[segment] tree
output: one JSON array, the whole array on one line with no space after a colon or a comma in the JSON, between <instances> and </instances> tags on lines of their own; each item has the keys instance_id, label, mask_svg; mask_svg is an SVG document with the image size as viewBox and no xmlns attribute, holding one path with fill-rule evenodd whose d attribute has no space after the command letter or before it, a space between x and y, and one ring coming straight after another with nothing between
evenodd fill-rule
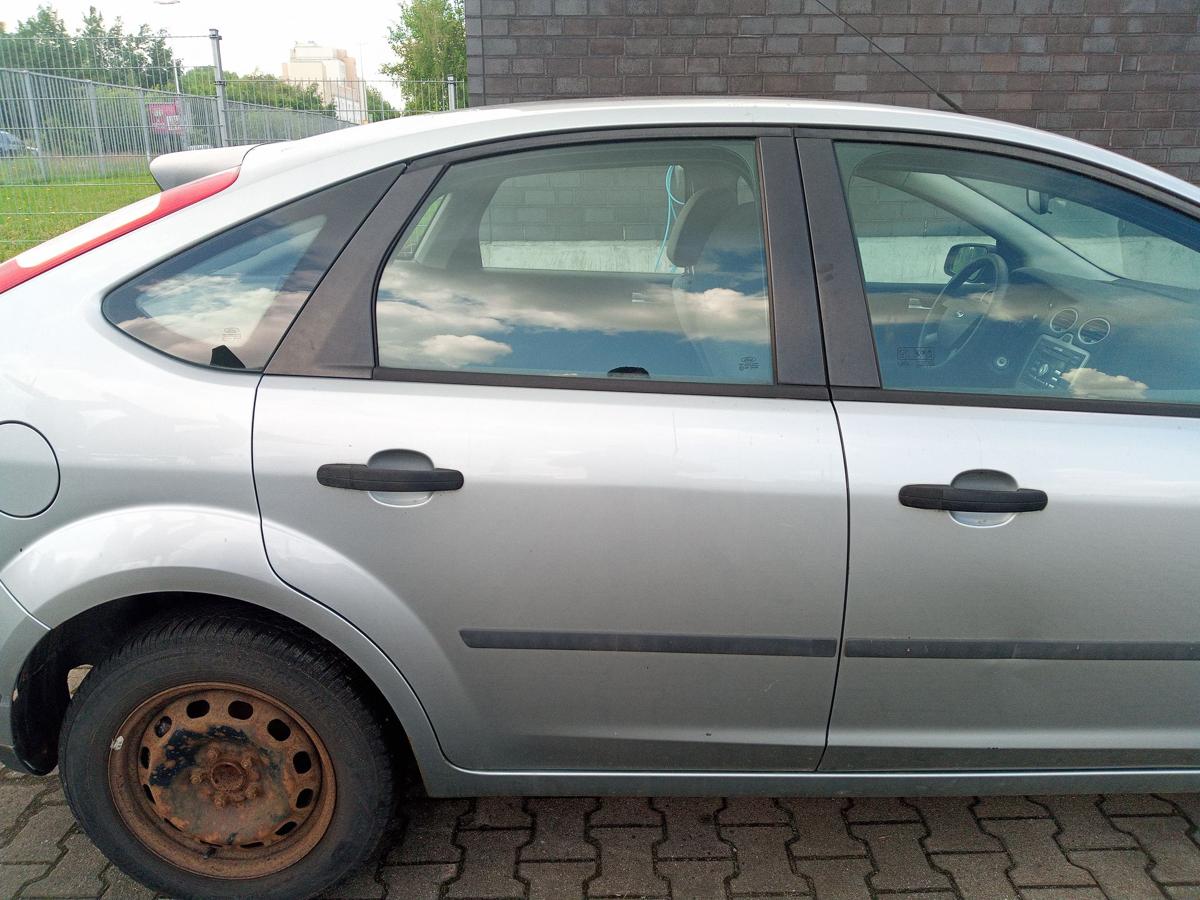
<instances>
[{"instance_id":1,"label":"tree","mask_svg":"<svg viewBox=\"0 0 1200 900\"><path fill-rule=\"evenodd\" d=\"M409 0L401 5L400 21L389 27L388 41L398 60L380 68L404 91L406 99L405 112L419 112L443 109L442 93L418 82L443 82L452 74L465 89L466 82L466 47L463 0ZM465 100L466 90L459 90L459 97Z\"/></svg>"},{"instance_id":2,"label":"tree","mask_svg":"<svg viewBox=\"0 0 1200 900\"><path fill-rule=\"evenodd\" d=\"M380 91L369 84L366 88L366 99L368 111L368 122L374 122L386 120L400 116L402 113L383 97Z\"/></svg>"},{"instance_id":3,"label":"tree","mask_svg":"<svg viewBox=\"0 0 1200 900\"><path fill-rule=\"evenodd\" d=\"M0 31L0 67L14 68L93 80L109 84L165 89L171 85L175 60L162 32L154 32L146 24L128 33L119 17L112 26L106 25L103 15L93 6L83 18L83 27L72 34L52 6L42 4L33 16L17 23L16 32Z\"/></svg>"},{"instance_id":4,"label":"tree","mask_svg":"<svg viewBox=\"0 0 1200 900\"><path fill-rule=\"evenodd\" d=\"M227 69L224 73L226 84L225 91L227 100L288 109L316 111L333 115L334 105L323 100L315 83L304 85L282 80L274 76L256 71L244 76ZM182 93L204 96L212 96L216 93L212 68L206 67L189 70L181 79Z\"/></svg>"}]
</instances>

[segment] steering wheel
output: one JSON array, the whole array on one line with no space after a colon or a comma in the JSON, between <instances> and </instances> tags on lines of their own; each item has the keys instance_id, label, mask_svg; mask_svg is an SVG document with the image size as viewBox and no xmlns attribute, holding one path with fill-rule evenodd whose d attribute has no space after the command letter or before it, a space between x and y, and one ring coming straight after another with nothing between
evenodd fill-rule
<instances>
[{"instance_id":1,"label":"steering wheel","mask_svg":"<svg viewBox=\"0 0 1200 900\"><path fill-rule=\"evenodd\" d=\"M934 368L946 365L962 352L977 333L992 307L1002 303L1009 284L1009 269L1004 259L994 253L989 253L969 263L949 281L939 294L926 316L918 340L918 345L927 361L926 368Z\"/></svg>"}]
</instances>

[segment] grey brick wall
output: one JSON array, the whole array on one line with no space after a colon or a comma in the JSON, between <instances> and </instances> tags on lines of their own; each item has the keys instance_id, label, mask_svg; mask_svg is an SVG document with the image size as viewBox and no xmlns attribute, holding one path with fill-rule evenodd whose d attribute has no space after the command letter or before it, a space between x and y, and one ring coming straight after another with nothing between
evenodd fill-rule
<instances>
[{"instance_id":1,"label":"grey brick wall","mask_svg":"<svg viewBox=\"0 0 1200 900\"><path fill-rule=\"evenodd\" d=\"M1047 129L1113 149L1200 184L1200 0L466 0L470 101L474 105L584 96L723 94L788 96L853 100L963 111Z\"/></svg>"}]
</instances>

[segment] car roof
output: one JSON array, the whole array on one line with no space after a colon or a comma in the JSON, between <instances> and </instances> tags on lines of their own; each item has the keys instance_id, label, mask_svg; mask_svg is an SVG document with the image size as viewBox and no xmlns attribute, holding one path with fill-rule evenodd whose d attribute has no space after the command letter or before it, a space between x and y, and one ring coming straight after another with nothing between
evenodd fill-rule
<instances>
[{"instance_id":1,"label":"car roof","mask_svg":"<svg viewBox=\"0 0 1200 900\"><path fill-rule=\"evenodd\" d=\"M1200 189L1182 180L1118 154L1067 137L998 120L925 109L847 102L778 98L682 97L678 98L616 98L554 101L481 107L466 110L407 116L283 143L261 145L250 152L243 163L243 172L248 178L298 166L314 166L315 183L323 183L318 170L330 169L330 181L337 180L332 169L362 171L463 146L531 135L594 129L664 126L802 126L902 131L970 138L1005 143L1062 155L1122 173L1200 203Z\"/></svg>"}]
</instances>

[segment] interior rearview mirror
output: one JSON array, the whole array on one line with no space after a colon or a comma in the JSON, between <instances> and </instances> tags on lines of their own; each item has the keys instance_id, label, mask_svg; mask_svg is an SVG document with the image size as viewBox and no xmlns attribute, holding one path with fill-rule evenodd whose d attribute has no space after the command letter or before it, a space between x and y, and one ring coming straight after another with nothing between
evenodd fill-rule
<instances>
[{"instance_id":1,"label":"interior rearview mirror","mask_svg":"<svg viewBox=\"0 0 1200 900\"><path fill-rule=\"evenodd\" d=\"M1026 191L1026 198L1027 206L1034 212L1039 215L1046 215L1050 210L1050 201L1053 199L1051 195L1044 192L1028 189Z\"/></svg>"},{"instance_id":2,"label":"interior rearview mirror","mask_svg":"<svg viewBox=\"0 0 1200 900\"><path fill-rule=\"evenodd\" d=\"M947 253L944 265L944 272L952 277L958 274L969 264L991 253L995 249L991 245L976 243L960 243L952 246Z\"/></svg>"}]
</instances>

